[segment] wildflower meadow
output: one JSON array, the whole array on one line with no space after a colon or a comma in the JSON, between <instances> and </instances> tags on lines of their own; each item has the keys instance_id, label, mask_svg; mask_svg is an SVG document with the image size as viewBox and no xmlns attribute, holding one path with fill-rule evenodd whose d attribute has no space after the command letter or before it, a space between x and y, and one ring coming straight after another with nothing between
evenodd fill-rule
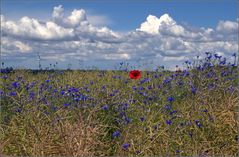
<instances>
[{"instance_id":1,"label":"wildflower meadow","mask_svg":"<svg viewBox=\"0 0 239 157\"><path fill-rule=\"evenodd\" d=\"M235 54L229 59L214 53L206 52L205 58L194 61L187 61L183 63L184 67L175 71L166 70L160 67L153 71L147 71L129 68L123 64L119 65L119 70L104 71L100 70L30 70L5 68L1 70L0 84L1 108L0 145L1 155L20 156L150 156L154 155L161 156L238 156L238 113L239 97L237 55Z\"/></svg>"}]
</instances>

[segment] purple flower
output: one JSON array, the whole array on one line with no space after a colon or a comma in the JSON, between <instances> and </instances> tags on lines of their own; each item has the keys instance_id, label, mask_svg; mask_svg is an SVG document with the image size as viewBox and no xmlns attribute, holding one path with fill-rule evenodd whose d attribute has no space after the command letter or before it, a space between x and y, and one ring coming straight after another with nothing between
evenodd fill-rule
<instances>
[{"instance_id":1,"label":"purple flower","mask_svg":"<svg viewBox=\"0 0 239 157\"><path fill-rule=\"evenodd\" d=\"M194 86L193 85L191 90L194 95L196 94L197 90L198 89Z\"/></svg>"},{"instance_id":2,"label":"purple flower","mask_svg":"<svg viewBox=\"0 0 239 157\"><path fill-rule=\"evenodd\" d=\"M3 95L4 93L1 89L0 91L0 95Z\"/></svg>"},{"instance_id":3,"label":"purple flower","mask_svg":"<svg viewBox=\"0 0 239 157\"><path fill-rule=\"evenodd\" d=\"M140 120L143 122L145 119L145 117L140 117Z\"/></svg>"},{"instance_id":4,"label":"purple flower","mask_svg":"<svg viewBox=\"0 0 239 157\"><path fill-rule=\"evenodd\" d=\"M121 136L120 135L120 131L116 130L118 131L116 131L112 134L114 138L117 137Z\"/></svg>"},{"instance_id":5,"label":"purple flower","mask_svg":"<svg viewBox=\"0 0 239 157\"><path fill-rule=\"evenodd\" d=\"M108 105L105 105L101 108L104 110L108 110L109 109Z\"/></svg>"},{"instance_id":6,"label":"purple flower","mask_svg":"<svg viewBox=\"0 0 239 157\"><path fill-rule=\"evenodd\" d=\"M20 83L18 82L13 82L12 85L14 88L18 88L20 85Z\"/></svg>"},{"instance_id":7,"label":"purple flower","mask_svg":"<svg viewBox=\"0 0 239 157\"><path fill-rule=\"evenodd\" d=\"M130 146L130 144L128 143L126 143L122 145L123 149L127 150Z\"/></svg>"},{"instance_id":8,"label":"purple flower","mask_svg":"<svg viewBox=\"0 0 239 157\"><path fill-rule=\"evenodd\" d=\"M165 109L170 110L171 109L171 105L168 104L164 106Z\"/></svg>"},{"instance_id":9,"label":"purple flower","mask_svg":"<svg viewBox=\"0 0 239 157\"><path fill-rule=\"evenodd\" d=\"M116 95L111 93L109 96L112 97Z\"/></svg>"},{"instance_id":10,"label":"purple flower","mask_svg":"<svg viewBox=\"0 0 239 157\"><path fill-rule=\"evenodd\" d=\"M9 95L12 96L16 96L18 94L16 92L12 91L11 91Z\"/></svg>"},{"instance_id":11,"label":"purple flower","mask_svg":"<svg viewBox=\"0 0 239 157\"><path fill-rule=\"evenodd\" d=\"M136 86L132 86L133 91L134 90L137 90L137 87Z\"/></svg>"},{"instance_id":12,"label":"purple flower","mask_svg":"<svg viewBox=\"0 0 239 157\"><path fill-rule=\"evenodd\" d=\"M35 94L34 92L30 92L29 94L29 98L32 99L34 98Z\"/></svg>"},{"instance_id":13,"label":"purple flower","mask_svg":"<svg viewBox=\"0 0 239 157\"><path fill-rule=\"evenodd\" d=\"M200 128L202 127L202 125L199 120L195 120L195 124Z\"/></svg>"},{"instance_id":14,"label":"purple flower","mask_svg":"<svg viewBox=\"0 0 239 157\"><path fill-rule=\"evenodd\" d=\"M174 98L171 96L167 98L167 101L171 103L172 102L174 101Z\"/></svg>"},{"instance_id":15,"label":"purple flower","mask_svg":"<svg viewBox=\"0 0 239 157\"><path fill-rule=\"evenodd\" d=\"M176 112L178 111L174 110L170 112L170 115L173 115L174 113L178 113Z\"/></svg>"},{"instance_id":16,"label":"purple flower","mask_svg":"<svg viewBox=\"0 0 239 157\"><path fill-rule=\"evenodd\" d=\"M130 118L126 117L125 118L126 124L130 123L132 120Z\"/></svg>"},{"instance_id":17,"label":"purple flower","mask_svg":"<svg viewBox=\"0 0 239 157\"><path fill-rule=\"evenodd\" d=\"M60 94L63 95L65 94L65 91L61 91Z\"/></svg>"},{"instance_id":18,"label":"purple flower","mask_svg":"<svg viewBox=\"0 0 239 157\"><path fill-rule=\"evenodd\" d=\"M171 125L172 124L172 120L166 120L166 124Z\"/></svg>"},{"instance_id":19,"label":"purple flower","mask_svg":"<svg viewBox=\"0 0 239 157\"><path fill-rule=\"evenodd\" d=\"M49 83L51 81L48 79L44 81L47 83Z\"/></svg>"},{"instance_id":20,"label":"purple flower","mask_svg":"<svg viewBox=\"0 0 239 157\"><path fill-rule=\"evenodd\" d=\"M2 78L6 80L8 77L9 76L6 75L2 76Z\"/></svg>"},{"instance_id":21,"label":"purple flower","mask_svg":"<svg viewBox=\"0 0 239 157\"><path fill-rule=\"evenodd\" d=\"M67 107L71 105L68 103L64 103L64 107Z\"/></svg>"},{"instance_id":22,"label":"purple flower","mask_svg":"<svg viewBox=\"0 0 239 157\"><path fill-rule=\"evenodd\" d=\"M147 88L150 90L151 88L152 90L152 86L150 84Z\"/></svg>"},{"instance_id":23,"label":"purple flower","mask_svg":"<svg viewBox=\"0 0 239 157\"><path fill-rule=\"evenodd\" d=\"M146 82L150 82L150 79L148 78L144 78L141 82L140 80L140 84L142 84Z\"/></svg>"},{"instance_id":24,"label":"purple flower","mask_svg":"<svg viewBox=\"0 0 239 157\"><path fill-rule=\"evenodd\" d=\"M18 106L15 110L16 112L21 113L22 109L21 110Z\"/></svg>"},{"instance_id":25,"label":"purple flower","mask_svg":"<svg viewBox=\"0 0 239 157\"><path fill-rule=\"evenodd\" d=\"M208 113L208 111L209 110L206 109L202 110L202 112Z\"/></svg>"}]
</instances>

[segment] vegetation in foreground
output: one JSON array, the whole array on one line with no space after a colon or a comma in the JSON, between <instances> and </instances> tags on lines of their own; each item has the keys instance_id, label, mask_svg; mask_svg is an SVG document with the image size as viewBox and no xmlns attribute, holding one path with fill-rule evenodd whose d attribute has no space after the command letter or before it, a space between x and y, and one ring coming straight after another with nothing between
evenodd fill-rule
<instances>
[{"instance_id":1,"label":"vegetation in foreground","mask_svg":"<svg viewBox=\"0 0 239 157\"><path fill-rule=\"evenodd\" d=\"M238 90L238 75L236 63L229 63L224 59L216 54L206 53L206 58L194 65L187 61L188 68L182 71L170 72L159 70L153 72L141 71L141 79L133 80L129 79L129 71L72 71L34 72L27 70L2 71L0 80L1 110L1 124L0 128L1 150L3 155L46 156L60 155L65 156L109 156L118 155L122 156L141 155L148 155L173 156L178 155L187 156L210 155L229 155L234 156L238 155L238 107L239 101Z\"/></svg>"}]
</instances>

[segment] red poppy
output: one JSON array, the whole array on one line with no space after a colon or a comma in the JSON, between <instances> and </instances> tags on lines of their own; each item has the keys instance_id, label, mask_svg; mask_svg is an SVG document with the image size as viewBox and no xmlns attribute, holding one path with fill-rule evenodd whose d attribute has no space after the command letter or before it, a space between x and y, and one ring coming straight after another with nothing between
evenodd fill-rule
<instances>
[{"instance_id":1,"label":"red poppy","mask_svg":"<svg viewBox=\"0 0 239 157\"><path fill-rule=\"evenodd\" d=\"M138 70L134 70L129 73L129 77L132 79L139 79L141 75L140 76L141 72Z\"/></svg>"}]
</instances>

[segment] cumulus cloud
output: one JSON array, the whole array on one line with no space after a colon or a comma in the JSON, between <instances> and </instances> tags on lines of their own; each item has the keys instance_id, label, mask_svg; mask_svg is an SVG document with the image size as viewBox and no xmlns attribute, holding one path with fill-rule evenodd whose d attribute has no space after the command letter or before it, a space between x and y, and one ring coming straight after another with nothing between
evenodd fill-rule
<instances>
[{"instance_id":1,"label":"cumulus cloud","mask_svg":"<svg viewBox=\"0 0 239 157\"><path fill-rule=\"evenodd\" d=\"M73 29L70 29L62 27L51 21L45 22L41 22L36 19L32 19L28 17L23 17L18 21L17 22L11 21L6 21L4 17L5 16L1 16L1 25L3 33L3 36L6 35L20 38L24 39L28 39L33 40L31 39L48 40L60 40L64 38L69 38L74 36L73 31Z\"/></svg>"},{"instance_id":2,"label":"cumulus cloud","mask_svg":"<svg viewBox=\"0 0 239 157\"><path fill-rule=\"evenodd\" d=\"M237 33L238 31L238 22L229 21L219 21L219 22L216 28L217 31L223 33L228 34ZM238 19L236 20L238 21Z\"/></svg>"},{"instance_id":3,"label":"cumulus cloud","mask_svg":"<svg viewBox=\"0 0 239 157\"><path fill-rule=\"evenodd\" d=\"M47 60L56 61L66 61L71 62L74 60L95 61L93 60L110 61L117 61L126 60L130 61L143 60L154 60L154 64L168 64L169 67L174 64L178 64L182 61L192 58L199 54L200 55L206 51L211 51L218 52L224 55L229 55L238 51L238 40L237 36L238 30L238 23L235 21L219 21L218 25L214 28L198 28L182 25L177 22L169 15L165 14L160 17L149 15L141 25L133 31L122 33L114 31L107 27L96 26L88 17L84 9L74 9L69 15L65 15L63 6L60 5L53 8L53 12L49 21L42 21L25 16L17 21L10 21L1 14L2 37L2 51L5 56L19 56L19 54L34 58L36 53L40 52L42 57Z\"/></svg>"},{"instance_id":4,"label":"cumulus cloud","mask_svg":"<svg viewBox=\"0 0 239 157\"><path fill-rule=\"evenodd\" d=\"M1 47L4 52L8 54L15 53L27 53L31 52L32 48L33 47L31 47L27 44L20 41L8 38L3 37L2 39L1 37Z\"/></svg>"}]
</instances>

